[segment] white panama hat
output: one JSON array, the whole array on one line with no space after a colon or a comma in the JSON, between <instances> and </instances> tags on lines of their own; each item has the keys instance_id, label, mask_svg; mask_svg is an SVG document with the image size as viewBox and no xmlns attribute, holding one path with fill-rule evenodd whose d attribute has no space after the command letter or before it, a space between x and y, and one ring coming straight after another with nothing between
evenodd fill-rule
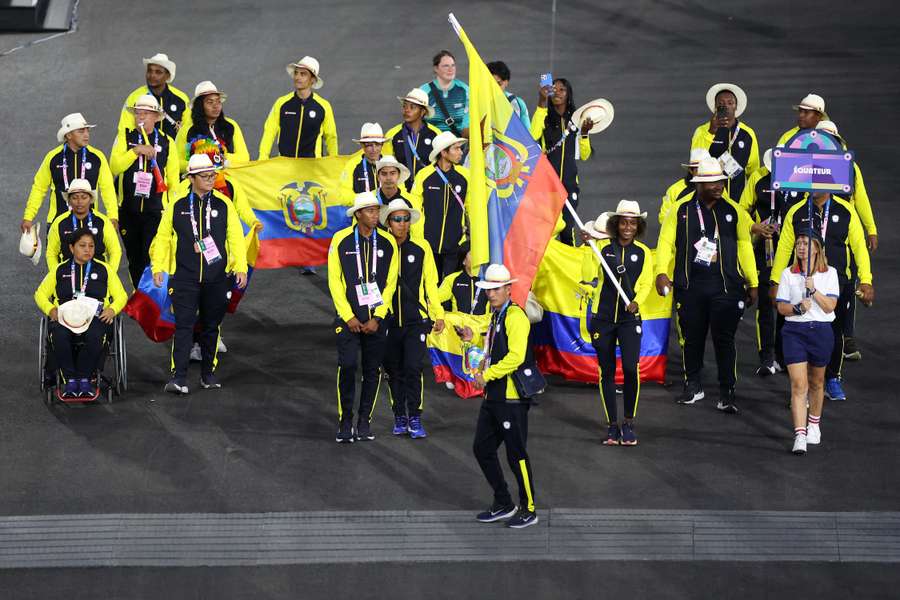
<instances>
[{"instance_id":1,"label":"white panama hat","mask_svg":"<svg viewBox=\"0 0 900 600\"><path fill-rule=\"evenodd\" d=\"M64 303L59 306L57 316L58 322L76 334L82 333L88 329L96 313L99 303L96 299L83 297L70 300Z\"/></svg>"},{"instance_id":2,"label":"white panama hat","mask_svg":"<svg viewBox=\"0 0 900 600\"><path fill-rule=\"evenodd\" d=\"M829 120L822 120L816 125L816 129L822 130L838 138L842 139L839 133L837 126L833 121Z\"/></svg>"},{"instance_id":3,"label":"white panama hat","mask_svg":"<svg viewBox=\"0 0 900 600\"><path fill-rule=\"evenodd\" d=\"M351 140L356 143L368 143L366 142L383 143L388 140L384 136L383 130L379 123L373 123L367 122L362 125L359 138Z\"/></svg>"},{"instance_id":4,"label":"white panama hat","mask_svg":"<svg viewBox=\"0 0 900 600\"><path fill-rule=\"evenodd\" d=\"M57 140L61 143L65 142L65 136L69 133L73 131L85 128L93 128L97 126L93 124L88 124L86 120L81 113L72 113L65 116L61 121L61 126L57 133Z\"/></svg>"},{"instance_id":5,"label":"white panama hat","mask_svg":"<svg viewBox=\"0 0 900 600\"><path fill-rule=\"evenodd\" d=\"M442 151L449 148L458 143L467 143L468 140L458 137L451 132L443 132L434 137L432 144L432 150L429 156L429 162L435 163L441 152Z\"/></svg>"},{"instance_id":6,"label":"white panama hat","mask_svg":"<svg viewBox=\"0 0 900 600\"><path fill-rule=\"evenodd\" d=\"M641 212L639 202L625 199L621 199L618 203L616 210L613 212L609 213L609 216L630 217L646 219L647 215L647 211Z\"/></svg>"},{"instance_id":7,"label":"white panama hat","mask_svg":"<svg viewBox=\"0 0 900 600\"><path fill-rule=\"evenodd\" d=\"M513 279L508 269L503 264L490 264L485 271L484 278L475 283L476 287L483 289L496 289L514 283L518 279Z\"/></svg>"},{"instance_id":8,"label":"white panama hat","mask_svg":"<svg viewBox=\"0 0 900 600\"><path fill-rule=\"evenodd\" d=\"M30 259L33 265L37 266L40 260L42 249L42 245L40 233L40 222L33 222L31 228L22 233L19 244L19 252L26 257Z\"/></svg>"},{"instance_id":9,"label":"white panama hat","mask_svg":"<svg viewBox=\"0 0 900 600\"><path fill-rule=\"evenodd\" d=\"M681 167L686 169L697 168L697 167L702 159L711 157L711 156L707 148L693 148L690 152L689 163L681 163Z\"/></svg>"},{"instance_id":10,"label":"white panama hat","mask_svg":"<svg viewBox=\"0 0 900 600\"><path fill-rule=\"evenodd\" d=\"M793 110L812 110L821 113L823 116L826 115L825 106L825 101L823 97L814 93L809 93L801 100L799 104L793 106Z\"/></svg>"},{"instance_id":11,"label":"white panama hat","mask_svg":"<svg viewBox=\"0 0 900 600\"><path fill-rule=\"evenodd\" d=\"M324 83L319 75L320 67L318 60L310 56L305 56L296 62L288 64L286 68L287 73L292 77L293 77L295 69L300 68L306 69L312 73L316 80L312 85L312 89L320 89Z\"/></svg>"},{"instance_id":12,"label":"white panama hat","mask_svg":"<svg viewBox=\"0 0 900 600\"><path fill-rule=\"evenodd\" d=\"M187 175L194 175L205 172L215 172L217 169L209 155L205 153L199 153L191 156L188 163L187 171Z\"/></svg>"},{"instance_id":13,"label":"white panama hat","mask_svg":"<svg viewBox=\"0 0 900 600\"><path fill-rule=\"evenodd\" d=\"M583 231L587 232L593 238L602 240L611 238L610 237L607 232L607 224L611 213L607 212L602 213L594 220L584 223Z\"/></svg>"},{"instance_id":14,"label":"white panama hat","mask_svg":"<svg viewBox=\"0 0 900 600\"><path fill-rule=\"evenodd\" d=\"M219 90L213 82L207 80L201 82L196 85L194 95L191 101L192 105L199 97L203 96L216 94L220 96L220 100L224 103L227 99L227 95Z\"/></svg>"},{"instance_id":15,"label":"white panama hat","mask_svg":"<svg viewBox=\"0 0 900 600\"><path fill-rule=\"evenodd\" d=\"M427 92L419 88L414 88L404 97L399 96L396 98L402 102L407 102L418 105L426 109L427 113L425 117L429 118L434 117L435 113L434 108L430 106Z\"/></svg>"},{"instance_id":16,"label":"white panama hat","mask_svg":"<svg viewBox=\"0 0 900 600\"><path fill-rule=\"evenodd\" d=\"M176 64L172 61L169 58L166 53L158 53L150 58L143 58L143 62L144 66L152 64L160 66L164 68L170 73L166 83L170 83L175 80L176 70Z\"/></svg>"},{"instance_id":17,"label":"white panama hat","mask_svg":"<svg viewBox=\"0 0 900 600\"><path fill-rule=\"evenodd\" d=\"M398 181L398 185L406 181L410 176L410 172L408 168L397 160L393 155L383 155L381 159L376 162L376 174L386 167L392 167L398 169L400 173L400 177Z\"/></svg>"},{"instance_id":18,"label":"white panama hat","mask_svg":"<svg viewBox=\"0 0 900 600\"><path fill-rule=\"evenodd\" d=\"M715 99L718 94L723 91L728 91L734 94L736 98L737 104L735 112L735 117L740 117L746 109L748 101L746 93L741 88L735 84L729 83L717 83L710 87L706 95L706 103L711 113L716 111Z\"/></svg>"},{"instance_id":19,"label":"white panama hat","mask_svg":"<svg viewBox=\"0 0 900 600\"><path fill-rule=\"evenodd\" d=\"M348 217L353 217L357 211L371 207L380 207L381 205L373 192L362 192L355 195L353 205L347 209L346 213Z\"/></svg>"},{"instance_id":20,"label":"white panama hat","mask_svg":"<svg viewBox=\"0 0 900 600\"><path fill-rule=\"evenodd\" d=\"M771 173L772 167L772 153L773 151L771 147L764 152L763 157L763 163L766 169Z\"/></svg>"},{"instance_id":21,"label":"white panama hat","mask_svg":"<svg viewBox=\"0 0 900 600\"><path fill-rule=\"evenodd\" d=\"M160 105L156 97L151 94L144 94L137 98L132 106L127 106L126 110L131 113L134 114L136 110L141 110L155 112L161 118L163 114L163 110Z\"/></svg>"},{"instance_id":22,"label":"white panama hat","mask_svg":"<svg viewBox=\"0 0 900 600\"><path fill-rule=\"evenodd\" d=\"M701 160L697 168L697 172L690 181L695 183L700 182L713 182L729 179L723 172L721 165L717 159L711 157L706 159Z\"/></svg>"},{"instance_id":23,"label":"white panama hat","mask_svg":"<svg viewBox=\"0 0 900 600\"><path fill-rule=\"evenodd\" d=\"M611 102L602 98L598 98L579 107L572 115L572 122L576 124L580 130L582 121L588 118L594 123L588 134L593 134L601 132L607 128L614 120L614 108Z\"/></svg>"},{"instance_id":24,"label":"white panama hat","mask_svg":"<svg viewBox=\"0 0 900 600\"><path fill-rule=\"evenodd\" d=\"M92 197L92 202L97 200L97 191L93 189L89 181L81 178L76 178L70 184L68 190L62 192L63 198L68 202L71 194L78 192L88 193Z\"/></svg>"},{"instance_id":25,"label":"white panama hat","mask_svg":"<svg viewBox=\"0 0 900 600\"><path fill-rule=\"evenodd\" d=\"M417 223L421 217L421 213L417 209L410 207L406 200L400 198L396 198L388 204L381 207L380 212L380 221L383 225L387 226L388 219L393 212L406 211L410 213L411 218L410 223L411 225Z\"/></svg>"}]
</instances>

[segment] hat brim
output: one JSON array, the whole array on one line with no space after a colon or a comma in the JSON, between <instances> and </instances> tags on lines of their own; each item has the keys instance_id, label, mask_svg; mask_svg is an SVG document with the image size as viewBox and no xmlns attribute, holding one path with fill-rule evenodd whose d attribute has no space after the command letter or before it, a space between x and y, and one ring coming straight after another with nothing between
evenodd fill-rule
<instances>
[{"instance_id":1,"label":"hat brim","mask_svg":"<svg viewBox=\"0 0 900 600\"><path fill-rule=\"evenodd\" d=\"M469 141L463 138L456 137L453 141L442 146L434 146L429 156L429 163L435 163L441 152L455 145L460 143L465 144Z\"/></svg>"},{"instance_id":2,"label":"hat brim","mask_svg":"<svg viewBox=\"0 0 900 600\"><path fill-rule=\"evenodd\" d=\"M389 205L382 205L380 211L380 219L381 224L387 226L387 221L392 213L404 211L409 212L411 217L410 225L417 223L421 218L421 212L414 208L408 207L390 209Z\"/></svg>"},{"instance_id":3,"label":"hat brim","mask_svg":"<svg viewBox=\"0 0 900 600\"><path fill-rule=\"evenodd\" d=\"M614 119L614 108L611 102L603 98L599 98L586 103L575 111L572 116L572 122L576 124L580 128L583 121L588 118L594 123L588 134L594 134L599 133L608 128Z\"/></svg>"},{"instance_id":4,"label":"hat brim","mask_svg":"<svg viewBox=\"0 0 900 600\"><path fill-rule=\"evenodd\" d=\"M801 104L797 105L792 105L792 109L796 111L803 110L807 110L817 112L827 119L827 113L819 108Z\"/></svg>"},{"instance_id":5,"label":"hat brim","mask_svg":"<svg viewBox=\"0 0 900 600\"><path fill-rule=\"evenodd\" d=\"M146 66L152 64L160 66L164 68L169 72L169 76L166 83L170 83L174 81L176 72L176 67L175 63L169 60L155 60L152 58L143 58L143 64Z\"/></svg>"},{"instance_id":6,"label":"hat brim","mask_svg":"<svg viewBox=\"0 0 900 600\"><path fill-rule=\"evenodd\" d=\"M133 115L137 110L141 110L156 113L158 118L163 118L164 112L161 108L154 109L149 107L126 106L126 111Z\"/></svg>"},{"instance_id":7,"label":"hat brim","mask_svg":"<svg viewBox=\"0 0 900 600\"><path fill-rule=\"evenodd\" d=\"M699 165L699 163L693 163L695 164L687 163L681 163L680 166L684 169L688 170L686 169L697 168Z\"/></svg>"},{"instance_id":8,"label":"hat brim","mask_svg":"<svg viewBox=\"0 0 900 600\"><path fill-rule=\"evenodd\" d=\"M286 66L287 73L292 79L294 74L294 70L297 68L301 68L306 70L310 72L317 80L311 85L312 89L316 90L320 89L323 85L323 81L320 76L312 71L309 66L297 63L291 63Z\"/></svg>"},{"instance_id":9,"label":"hat brim","mask_svg":"<svg viewBox=\"0 0 900 600\"><path fill-rule=\"evenodd\" d=\"M93 313L88 312L85 320L79 317L76 321L68 314L74 310L80 301L78 300L69 300L58 307L58 312L57 317L59 323L74 333L79 334L85 332L89 327L94 317Z\"/></svg>"},{"instance_id":10,"label":"hat brim","mask_svg":"<svg viewBox=\"0 0 900 600\"><path fill-rule=\"evenodd\" d=\"M73 190L62 192L62 195L65 201L68 202L70 194L75 193L87 193L92 197L92 202L96 202L98 198L97 190L82 190Z\"/></svg>"},{"instance_id":11,"label":"hat brim","mask_svg":"<svg viewBox=\"0 0 900 600\"><path fill-rule=\"evenodd\" d=\"M723 174L722 175L708 176L695 176L690 180L692 183L711 182L728 180L728 177Z\"/></svg>"},{"instance_id":12,"label":"hat brim","mask_svg":"<svg viewBox=\"0 0 900 600\"><path fill-rule=\"evenodd\" d=\"M735 95L737 102L737 106L735 112L735 117L740 117L745 111L748 102L746 93L737 85L729 83L718 83L710 87L706 95L706 102L710 112L714 113L716 109L715 102L715 98L721 91L730 91Z\"/></svg>"},{"instance_id":13,"label":"hat brim","mask_svg":"<svg viewBox=\"0 0 900 600\"><path fill-rule=\"evenodd\" d=\"M376 199L375 201L363 203L363 204L351 206L346 212L347 216L352 218L359 211L367 208L376 207L380 208L381 206Z\"/></svg>"},{"instance_id":14,"label":"hat brim","mask_svg":"<svg viewBox=\"0 0 900 600\"><path fill-rule=\"evenodd\" d=\"M584 223L583 231L585 232L593 238L599 240L610 239L610 237L607 233L598 231L594 226L595 221L591 221Z\"/></svg>"},{"instance_id":15,"label":"hat brim","mask_svg":"<svg viewBox=\"0 0 900 600\"><path fill-rule=\"evenodd\" d=\"M765 151L763 155L763 163L766 169L771 173L772 169L772 149L770 148Z\"/></svg>"},{"instance_id":16,"label":"hat brim","mask_svg":"<svg viewBox=\"0 0 900 600\"><path fill-rule=\"evenodd\" d=\"M207 167L205 166L199 169L193 170L189 169L185 172L187 176L196 175L207 172L216 172L221 169L216 168L215 165Z\"/></svg>"},{"instance_id":17,"label":"hat brim","mask_svg":"<svg viewBox=\"0 0 900 600\"><path fill-rule=\"evenodd\" d=\"M435 113L434 108L429 105L424 105L412 98L408 97L402 97L398 96L397 99L402 102L408 102L416 105L426 109L426 117L430 118L434 117Z\"/></svg>"},{"instance_id":18,"label":"hat brim","mask_svg":"<svg viewBox=\"0 0 900 600\"><path fill-rule=\"evenodd\" d=\"M477 288L484 289L495 289L506 286L518 281L516 278L514 278L507 281L500 282L479 280L475 284Z\"/></svg>"},{"instance_id":19,"label":"hat brim","mask_svg":"<svg viewBox=\"0 0 900 600\"><path fill-rule=\"evenodd\" d=\"M71 132L79 129L88 128L88 129L96 127L96 124L86 124L80 127L68 128L60 128L57 133L57 139L59 143L63 143L65 140L65 135Z\"/></svg>"},{"instance_id":20,"label":"hat brim","mask_svg":"<svg viewBox=\"0 0 900 600\"><path fill-rule=\"evenodd\" d=\"M648 213L645 211L639 214L631 213L610 212L609 216L610 218L615 216L620 217L627 217L645 219L647 218Z\"/></svg>"},{"instance_id":21,"label":"hat brim","mask_svg":"<svg viewBox=\"0 0 900 600\"><path fill-rule=\"evenodd\" d=\"M208 95L212 95L216 94L220 96L220 100L223 104L227 100L228 94L224 93L220 91L208 91L195 96L190 100L192 105L197 99Z\"/></svg>"},{"instance_id":22,"label":"hat brim","mask_svg":"<svg viewBox=\"0 0 900 600\"><path fill-rule=\"evenodd\" d=\"M400 177L398 181L398 185L407 181L410 176L410 172L408 168L400 162L396 163L380 164L376 163L376 177L382 168L389 167L397 168L400 172Z\"/></svg>"},{"instance_id":23,"label":"hat brim","mask_svg":"<svg viewBox=\"0 0 900 600\"><path fill-rule=\"evenodd\" d=\"M357 139L351 139L355 143L383 143L387 142L387 138L383 137L379 138L375 137L364 137Z\"/></svg>"}]
</instances>

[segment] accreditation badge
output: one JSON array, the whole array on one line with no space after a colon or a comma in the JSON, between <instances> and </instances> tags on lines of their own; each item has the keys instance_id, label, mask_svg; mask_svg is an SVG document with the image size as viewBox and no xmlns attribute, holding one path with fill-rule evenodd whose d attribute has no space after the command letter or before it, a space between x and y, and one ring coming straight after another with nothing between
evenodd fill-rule
<instances>
[{"instance_id":1,"label":"accreditation badge","mask_svg":"<svg viewBox=\"0 0 900 600\"><path fill-rule=\"evenodd\" d=\"M140 171L134 173L133 181L135 185L135 196L142 197L150 197L153 181L153 177L151 173Z\"/></svg>"},{"instance_id":2,"label":"accreditation badge","mask_svg":"<svg viewBox=\"0 0 900 600\"><path fill-rule=\"evenodd\" d=\"M212 236L206 236L198 242L200 249L207 264L211 265L223 259Z\"/></svg>"},{"instance_id":3,"label":"accreditation badge","mask_svg":"<svg viewBox=\"0 0 900 600\"><path fill-rule=\"evenodd\" d=\"M743 171L743 169L734 157L727 151L725 151L719 156L718 160L724 172L730 179L735 177Z\"/></svg>"},{"instance_id":4,"label":"accreditation badge","mask_svg":"<svg viewBox=\"0 0 900 600\"><path fill-rule=\"evenodd\" d=\"M703 237L694 244L697 253L694 259L694 262L703 266L709 266L717 260L717 246L715 242L705 237Z\"/></svg>"},{"instance_id":5,"label":"accreditation badge","mask_svg":"<svg viewBox=\"0 0 900 600\"><path fill-rule=\"evenodd\" d=\"M371 308L374 308L383 304L382 296L377 282L363 282L360 284L355 286L359 306L367 306Z\"/></svg>"}]
</instances>

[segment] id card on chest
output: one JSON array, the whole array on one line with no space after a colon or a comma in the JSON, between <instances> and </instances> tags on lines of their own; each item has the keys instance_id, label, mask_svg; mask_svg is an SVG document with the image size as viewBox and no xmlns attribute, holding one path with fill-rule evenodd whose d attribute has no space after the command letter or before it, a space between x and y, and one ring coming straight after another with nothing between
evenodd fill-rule
<instances>
[{"instance_id":1,"label":"id card on chest","mask_svg":"<svg viewBox=\"0 0 900 600\"><path fill-rule=\"evenodd\" d=\"M133 181L135 186L135 196L142 197L149 197L151 193L153 181L153 177L151 173L142 171L138 171L134 173Z\"/></svg>"},{"instance_id":2,"label":"id card on chest","mask_svg":"<svg viewBox=\"0 0 900 600\"><path fill-rule=\"evenodd\" d=\"M694 262L703 266L711 266L711 264L717 261L717 246L716 242L705 237L701 237L694 245L697 252L694 259Z\"/></svg>"},{"instance_id":3,"label":"id card on chest","mask_svg":"<svg viewBox=\"0 0 900 600\"><path fill-rule=\"evenodd\" d=\"M195 252L202 253L204 259L207 264L211 265L223 259L214 239L210 236L207 236L195 243Z\"/></svg>"},{"instance_id":4,"label":"id card on chest","mask_svg":"<svg viewBox=\"0 0 900 600\"><path fill-rule=\"evenodd\" d=\"M371 308L374 308L383 304L382 296L377 282L365 282L365 281L355 286L358 302L360 306L367 306Z\"/></svg>"}]
</instances>

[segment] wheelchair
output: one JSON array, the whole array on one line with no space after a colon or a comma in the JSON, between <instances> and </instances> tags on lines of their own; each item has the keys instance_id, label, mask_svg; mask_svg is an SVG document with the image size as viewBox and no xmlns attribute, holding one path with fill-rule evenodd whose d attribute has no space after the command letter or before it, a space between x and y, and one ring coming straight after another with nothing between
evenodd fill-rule
<instances>
[{"instance_id":1,"label":"wheelchair","mask_svg":"<svg viewBox=\"0 0 900 600\"><path fill-rule=\"evenodd\" d=\"M90 397L81 396L69 397L63 395L63 378L54 356L50 334L50 319L46 316L41 317L39 325L39 342L38 361L40 388L43 394L45 403L49 406L58 401L65 404L76 404L96 402L105 397L106 403L112 403L114 396L122 397L127 389L127 359L124 329L124 322L121 315L117 315L112 324L108 326L101 351L99 362L91 378L95 388L94 396ZM74 342L76 355L82 343L77 337ZM111 362L112 372L108 372Z\"/></svg>"}]
</instances>

